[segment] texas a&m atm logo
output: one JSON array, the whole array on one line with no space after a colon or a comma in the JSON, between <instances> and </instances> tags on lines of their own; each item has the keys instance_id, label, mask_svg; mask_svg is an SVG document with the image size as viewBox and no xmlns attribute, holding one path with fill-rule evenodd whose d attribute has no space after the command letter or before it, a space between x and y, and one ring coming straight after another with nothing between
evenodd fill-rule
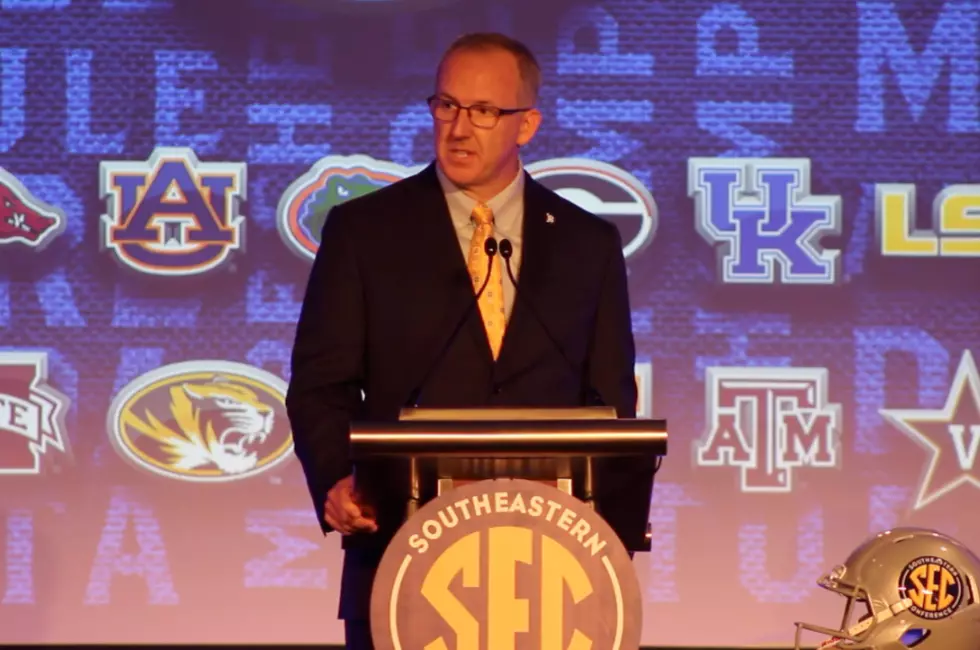
<instances>
[{"instance_id":1,"label":"texas a&m atm logo","mask_svg":"<svg viewBox=\"0 0 980 650\"><path fill-rule=\"evenodd\" d=\"M115 253L121 263L143 273L168 276L196 275L216 268L227 260L231 252L239 249L243 243L244 218L239 212L239 202L245 199L246 167L244 163L216 162L200 162L192 150L185 148L157 148L147 162L125 161L102 162L100 166L100 197L107 201L107 213L102 216L102 246Z\"/></svg>"},{"instance_id":2,"label":"texas a&m atm logo","mask_svg":"<svg viewBox=\"0 0 980 650\"><path fill-rule=\"evenodd\" d=\"M716 367L706 369L706 430L703 438L695 443L696 464L702 466L732 466L740 468L740 487L743 492L791 492L793 469L802 467L829 468L840 466L840 445L841 407L828 401L828 371L823 368L750 368Z\"/></svg>"},{"instance_id":3,"label":"texas a&m atm logo","mask_svg":"<svg viewBox=\"0 0 980 650\"><path fill-rule=\"evenodd\" d=\"M0 475L34 475L42 473L46 458L53 449L63 454L68 453L65 417L70 404L68 397L48 385L47 353L30 351L2 351L0 355Z\"/></svg>"},{"instance_id":4,"label":"texas a&m atm logo","mask_svg":"<svg viewBox=\"0 0 980 650\"><path fill-rule=\"evenodd\" d=\"M840 251L824 249L819 242L823 236L841 233L841 200L839 196L816 196L810 194L810 161L806 159L716 159L693 158L689 160L688 192L695 202L696 229L703 238L717 249L719 275L723 283L762 284L835 284L838 280Z\"/></svg>"}]
</instances>

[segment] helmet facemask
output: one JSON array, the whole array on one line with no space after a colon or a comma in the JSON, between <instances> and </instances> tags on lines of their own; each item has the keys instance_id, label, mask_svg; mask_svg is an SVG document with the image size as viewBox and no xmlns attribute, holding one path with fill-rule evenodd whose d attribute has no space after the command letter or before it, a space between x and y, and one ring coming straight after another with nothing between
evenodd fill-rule
<instances>
[{"instance_id":1,"label":"helmet facemask","mask_svg":"<svg viewBox=\"0 0 980 650\"><path fill-rule=\"evenodd\" d=\"M841 565L835 568L817 581L818 586L845 597L846 603L840 626L836 629L802 622L796 622L795 650L802 650L801 639L803 631L808 630L830 637L820 644L819 648L846 648L854 650L872 647L865 644L877 625L907 609L904 601L888 604L878 598L879 612L875 612L871 595L865 588L843 581L847 568Z\"/></svg>"}]
</instances>

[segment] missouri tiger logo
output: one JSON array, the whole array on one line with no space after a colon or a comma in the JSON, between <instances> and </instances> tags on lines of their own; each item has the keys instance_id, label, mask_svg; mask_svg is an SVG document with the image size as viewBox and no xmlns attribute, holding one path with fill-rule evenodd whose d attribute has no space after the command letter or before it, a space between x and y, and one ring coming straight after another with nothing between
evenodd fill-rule
<instances>
[{"instance_id":1,"label":"missouri tiger logo","mask_svg":"<svg viewBox=\"0 0 980 650\"><path fill-rule=\"evenodd\" d=\"M281 236L289 248L301 256L312 260L319 248L321 233L329 212L333 207L354 198L360 197L415 173L417 170L386 161L380 161L364 155L328 156L321 159L288 187L282 196L277 211L277 225Z\"/></svg>"},{"instance_id":2,"label":"missouri tiger logo","mask_svg":"<svg viewBox=\"0 0 980 650\"><path fill-rule=\"evenodd\" d=\"M38 250L42 249L66 229L67 220L64 211L35 198L17 177L0 167L0 246L8 244L19 244Z\"/></svg>"},{"instance_id":3,"label":"missouri tiger logo","mask_svg":"<svg viewBox=\"0 0 980 650\"><path fill-rule=\"evenodd\" d=\"M443 493L418 510L396 534L385 551L373 585L370 616L374 646L380 650L399 650L403 648L446 648L530 650L568 648L602 650L637 650L641 639L642 605L637 577L627 551L611 527L587 504L549 485L518 479L478 481Z\"/></svg>"},{"instance_id":4,"label":"missouri tiger logo","mask_svg":"<svg viewBox=\"0 0 980 650\"><path fill-rule=\"evenodd\" d=\"M200 162L192 150L185 148L157 148L147 161L103 161L100 166L100 198L107 201L107 211L102 217L102 248L113 252L121 263L141 273L168 276L198 275L219 267L243 244L244 222L239 203L246 198L246 167L244 163L218 162Z\"/></svg>"},{"instance_id":5,"label":"missouri tiger logo","mask_svg":"<svg viewBox=\"0 0 980 650\"><path fill-rule=\"evenodd\" d=\"M293 443L285 408L286 383L278 377L255 367L226 361L191 361L166 366L139 377L121 391L110 408L108 427L112 442L121 456L137 467L162 476L186 481L221 482L247 478L277 467L292 455Z\"/></svg>"}]
</instances>

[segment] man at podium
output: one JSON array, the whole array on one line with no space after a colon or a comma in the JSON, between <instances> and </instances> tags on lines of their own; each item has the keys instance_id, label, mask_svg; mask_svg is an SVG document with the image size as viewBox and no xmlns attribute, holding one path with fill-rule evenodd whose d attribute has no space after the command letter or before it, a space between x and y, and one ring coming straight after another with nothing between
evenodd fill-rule
<instances>
[{"instance_id":1,"label":"man at podium","mask_svg":"<svg viewBox=\"0 0 980 650\"><path fill-rule=\"evenodd\" d=\"M297 329L287 403L295 445L323 532L340 532L345 550L339 614L344 621L348 648L372 648L369 618L372 580L386 546L402 520L403 504L376 498L368 505L355 494L349 451L349 427L352 420L395 421L403 407L473 407L496 406L566 407L601 404L615 408L618 418L635 418L637 396L634 371L635 353L621 236L614 225L585 211L533 180L523 169L519 150L533 139L542 119L537 103L541 71L528 47L504 35L480 33L463 36L451 45L438 65L434 91L427 101L433 120L435 161L418 174L332 208L324 226L321 244L313 264Z\"/></svg>"}]
</instances>

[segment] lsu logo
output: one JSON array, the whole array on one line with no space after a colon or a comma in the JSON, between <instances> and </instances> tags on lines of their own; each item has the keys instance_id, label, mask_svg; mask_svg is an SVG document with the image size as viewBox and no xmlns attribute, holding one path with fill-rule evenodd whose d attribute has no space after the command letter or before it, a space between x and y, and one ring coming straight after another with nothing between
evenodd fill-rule
<instances>
[{"instance_id":1,"label":"lsu logo","mask_svg":"<svg viewBox=\"0 0 980 650\"><path fill-rule=\"evenodd\" d=\"M980 257L980 184L957 184L946 186L933 199L931 227L922 230L916 227L916 184L895 183L875 185L875 203L878 245L883 256L915 257Z\"/></svg>"},{"instance_id":2,"label":"lsu logo","mask_svg":"<svg viewBox=\"0 0 980 650\"><path fill-rule=\"evenodd\" d=\"M107 201L107 213L103 215L101 240L104 249L112 250L122 264L143 273L166 276L186 276L204 273L221 265L243 242L244 217L239 213L239 202L245 199L246 167L244 163L216 162L200 163L193 151L185 148L157 148L146 163L132 161L102 162L100 166L100 198Z\"/></svg>"},{"instance_id":3,"label":"lsu logo","mask_svg":"<svg viewBox=\"0 0 980 650\"><path fill-rule=\"evenodd\" d=\"M956 612L962 602L964 591L964 581L960 572L949 562L943 558L927 556L917 558L908 564L901 573L898 589L903 599L910 600L909 611L921 618L932 620L944 619Z\"/></svg>"},{"instance_id":4,"label":"lsu logo","mask_svg":"<svg viewBox=\"0 0 980 650\"><path fill-rule=\"evenodd\" d=\"M353 198L363 196L415 173L418 169L407 168L387 161L379 161L364 155L347 156L328 156L321 159L286 189L279 203L277 213L277 226L281 236L289 248L301 256L313 260L319 247L321 232L330 209Z\"/></svg>"},{"instance_id":5,"label":"lsu logo","mask_svg":"<svg viewBox=\"0 0 980 650\"><path fill-rule=\"evenodd\" d=\"M833 284L838 282L840 251L823 249L819 242L822 237L841 233L841 200L839 196L815 196L810 194L810 161L806 159L721 159L693 158L689 161L688 193L694 199L696 230L707 242L717 248L719 273L722 282L728 284L774 284L778 281L787 284Z\"/></svg>"},{"instance_id":6,"label":"lsu logo","mask_svg":"<svg viewBox=\"0 0 980 650\"><path fill-rule=\"evenodd\" d=\"M139 377L124 388L115 399L110 409L108 425L112 442L121 456L137 467L165 477L194 482L225 482L251 477L280 465L292 455L293 443L285 409L286 383L278 377L255 367L226 361L192 361L165 366Z\"/></svg>"},{"instance_id":7,"label":"lsu logo","mask_svg":"<svg viewBox=\"0 0 980 650\"><path fill-rule=\"evenodd\" d=\"M37 250L42 249L66 229L67 220L64 211L36 199L18 179L0 166L0 246L7 244L22 244Z\"/></svg>"},{"instance_id":8,"label":"lsu logo","mask_svg":"<svg viewBox=\"0 0 980 650\"><path fill-rule=\"evenodd\" d=\"M69 399L47 383L48 378L47 355L41 352L15 351L0 352L0 475L36 475L41 473L43 459L52 449L67 455L68 451L65 417L70 404Z\"/></svg>"},{"instance_id":9,"label":"lsu logo","mask_svg":"<svg viewBox=\"0 0 980 650\"><path fill-rule=\"evenodd\" d=\"M735 466L740 468L741 492L791 492L793 469L803 467L825 468L838 467L840 462L841 406L828 401L827 369L821 368L740 368L716 367L706 369L706 431L701 440L695 443L696 464L704 467Z\"/></svg>"},{"instance_id":10,"label":"lsu logo","mask_svg":"<svg viewBox=\"0 0 980 650\"><path fill-rule=\"evenodd\" d=\"M617 225L621 232L624 243L624 256L629 259L644 249L654 238L658 223L658 209L653 197L637 178L618 167L599 161L575 158L561 158L540 161L527 165L526 169L533 178L561 196L582 208Z\"/></svg>"}]
</instances>

